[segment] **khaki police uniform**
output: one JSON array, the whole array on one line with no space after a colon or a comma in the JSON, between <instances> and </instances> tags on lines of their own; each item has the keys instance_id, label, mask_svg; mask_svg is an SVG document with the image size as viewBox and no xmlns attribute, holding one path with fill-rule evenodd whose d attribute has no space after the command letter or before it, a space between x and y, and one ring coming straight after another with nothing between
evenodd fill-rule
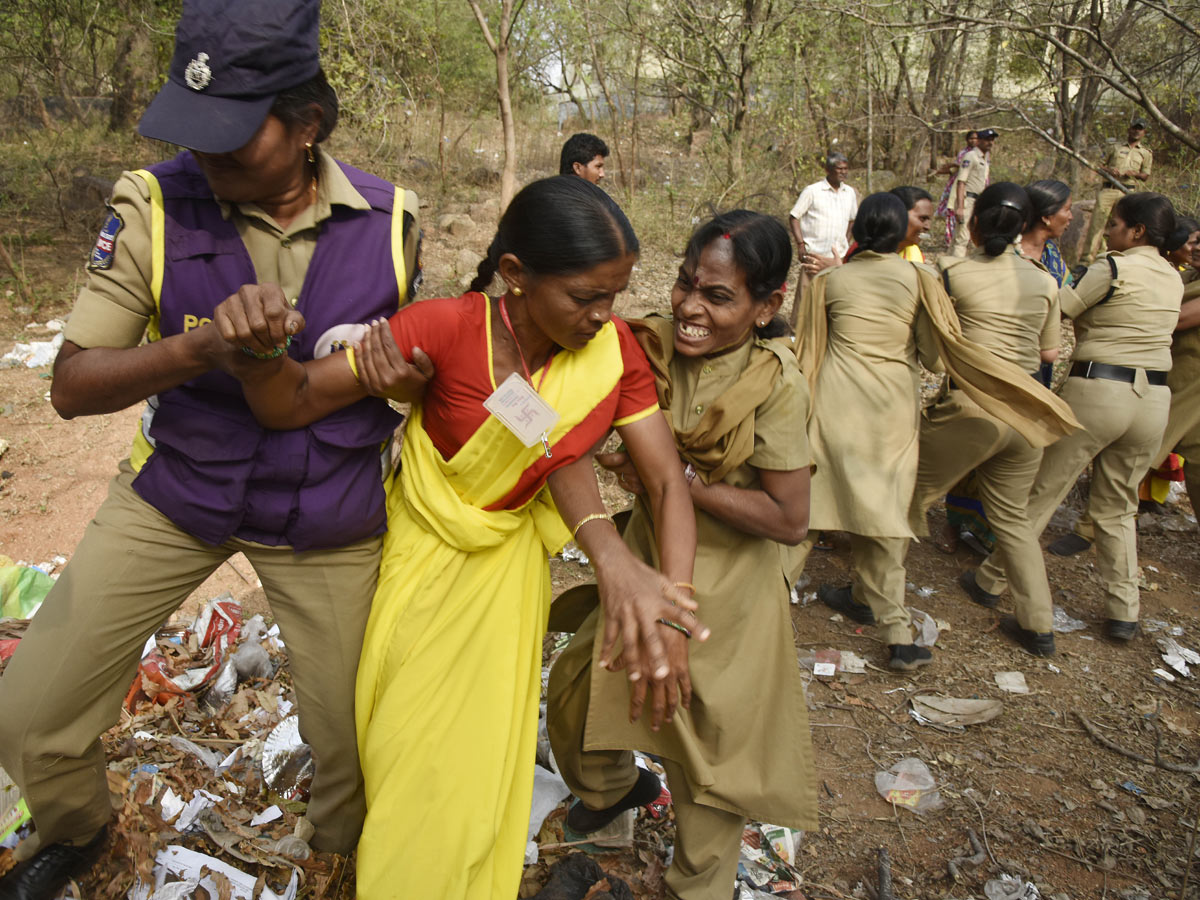
<instances>
[{"instance_id":1,"label":"khaki police uniform","mask_svg":"<svg viewBox=\"0 0 1200 900\"><path fill-rule=\"evenodd\" d=\"M1184 472L1186 487L1194 509L1200 510L1200 326L1175 333L1172 344L1172 366L1167 381L1172 394L1169 415L1162 441L1154 461L1154 467L1160 466L1170 452L1177 452L1184 458ZM1200 300L1200 273L1193 269L1185 273L1184 303Z\"/></svg>"},{"instance_id":2,"label":"khaki police uniform","mask_svg":"<svg viewBox=\"0 0 1200 900\"><path fill-rule=\"evenodd\" d=\"M1139 612L1135 518L1138 504L1137 487L1159 448L1171 401L1165 373L1171 368L1171 339L1178 317L1183 287L1177 271L1151 246L1111 253L1118 272L1114 278L1107 258L1090 266L1076 286L1060 290L1061 313L1075 320L1076 345L1071 373L1060 393L1085 428L1047 447L1031 490L1027 516L1039 534L1089 463L1093 463L1090 503L1100 573L1105 582L1108 619L1134 623ZM977 583L985 590L996 594L1004 590L1007 564L1003 550L998 548L977 571Z\"/></svg>"},{"instance_id":3,"label":"khaki police uniform","mask_svg":"<svg viewBox=\"0 0 1200 900\"><path fill-rule=\"evenodd\" d=\"M1118 179L1124 186L1132 191L1141 190L1144 183L1132 177L1132 173L1150 175L1153 157L1152 151L1138 143L1137 147L1126 143L1113 148L1106 157L1104 165L1116 169L1124 176ZM1102 175L1103 185L1099 192L1089 227L1086 249L1082 261L1089 264L1105 251L1104 230L1112 209L1125 192L1111 186L1110 182Z\"/></svg>"},{"instance_id":4,"label":"khaki police uniform","mask_svg":"<svg viewBox=\"0 0 1200 900\"><path fill-rule=\"evenodd\" d=\"M303 738L311 745L316 765L307 815L316 828L313 846L346 854L355 848L365 809L355 736L354 688L362 637L375 589L382 538L375 537L338 548L305 552L233 538L214 548L183 531L133 490L134 469L126 459L70 562L32 623L4 674L0 702L0 754L34 814L38 831L16 851L25 860L50 843L88 841L111 817L104 750L97 737L117 722L121 702L134 678L144 642L214 570L232 555L242 551L256 570L287 645ZM111 205L121 220L110 267L91 270L63 334L82 348L137 346L155 310L151 281L151 200L145 180L126 172L115 185ZM331 157L319 153L317 200L284 229L254 205L222 205L223 214L233 218L261 282L276 281L288 297L297 297L315 249L320 226L337 204L364 209L368 205ZM409 192L404 207L414 217L406 244L406 272L417 273L417 197ZM198 318L190 327L210 324Z\"/></svg>"},{"instance_id":5,"label":"khaki police uniform","mask_svg":"<svg viewBox=\"0 0 1200 900\"><path fill-rule=\"evenodd\" d=\"M925 533L925 511L971 470L977 470L979 492L990 526L1004 552L1017 618L1023 628L1039 633L1052 632L1052 603L1038 536L1027 516L1026 507L1043 452L1031 446L1018 432L981 410L967 395L949 382L939 399L922 413L918 472L912 512L913 528ZM1040 350L1056 348L1062 342L1057 281L1043 269L1011 249L996 258L977 250L962 261L943 257L939 261L965 337L1035 375L1040 365Z\"/></svg>"},{"instance_id":6,"label":"khaki police uniform","mask_svg":"<svg viewBox=\"0 0 1200 900\"><path fill-rule=\"evenodd\" d=\"M918 466L920 359L929 368L936 367L937 353L929 320L920 303L916 267L896 255L860 251L845 265L817 275L826 279L825 306L828 323L828 343L815 386L809 432L815 467L811 485L810 530L841 530L849 532L855 577L853 600L872 607L881 638L888 644L912 644L911 618L904 604L904 559L912 532L908 518Z\"/></svg>"},{"instance_id":7,"label":"khaki police uniform","mask_svg":"<svg viewBox=\"0 0 1200 900\"><path fill-rule=\"evenodd\" d=\"M951 188L950 204L956 204L958 184L963 182L965 189L962 218L958 221L950 254L956 257L965 257L970 240L969 225L977 198L987 185L990 171L990 159L980 148L976 147L969 150L964 156Z\"/></svg>"},{"instance_id":8,"label":"khaki police uniform","mask_svg":"<svg viewBox=\"0 0 1200 900\"><path fill-rule=\"evenodd\" d=\"M747 818L810 831L816 827L817 797L805 700L792 635L786 584L779 567L778 544L746 533L697 508L697 538L694 582L714 638L688 650L693 696L691 710L677 710L673 722L653 733L645 721L628 722L628 681L595 665L604 618L597 610L586 619L551 670L547 702L548 732L559 770L574 794L590 809L605 809L621 800L638 779L632 749L655 754L665 767L677 826L674 858L663 879L669 897L690 900L728 900L735 880L741 837ZM794 360L788 361L768 398L752 411L754 450L749 459L726 475L723 483L748 491L761 490L760 471L795 471L811 463L805 428L809 389ZM737 389L754 347L754 341L712 358L672 358L670 419L681 434L692 432L713 403ZM652 565L657 558L657 543L647 505L639 500L622 537L637 557Z\"/></svg>"}]
</instances>

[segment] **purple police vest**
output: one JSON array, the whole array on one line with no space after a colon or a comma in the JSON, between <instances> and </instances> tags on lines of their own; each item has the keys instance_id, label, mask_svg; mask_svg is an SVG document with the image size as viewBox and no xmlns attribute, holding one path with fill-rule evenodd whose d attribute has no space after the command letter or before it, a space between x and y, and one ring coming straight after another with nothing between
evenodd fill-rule
<instances>
[{"instance_id":1,"label":"purple police vest","mask_svg":"<svg viewBox=\"0 0 1200 900\"><path fill-rule=\"evenodd\" d=\"M274 431L260 427L243 399L240 381L215 370L157 396L159 405L148 431L156 447L134 481L134 490L181 528L207 543L218 545L232 536L270 545L290 545L299 551L341 546L382 533L387 526L380 451L401 420L385 401L368 397L300 430ZM332 326L389 316L397 310L399 295L391 248L393 185L339 162L348 179L372 207L365 211L334 205L331 217L320 223L320 235L297 302L307 324L287 352L299 362L313 359L316 341ZM253 264L233 222L225 220L190 152L182 152L176 159L149 168L162 188L165 217L164 271L159 311L161 336L183 333L185 316L210 318L217 305L244 284L258 282Z\"/></svg>"}]
</instances>

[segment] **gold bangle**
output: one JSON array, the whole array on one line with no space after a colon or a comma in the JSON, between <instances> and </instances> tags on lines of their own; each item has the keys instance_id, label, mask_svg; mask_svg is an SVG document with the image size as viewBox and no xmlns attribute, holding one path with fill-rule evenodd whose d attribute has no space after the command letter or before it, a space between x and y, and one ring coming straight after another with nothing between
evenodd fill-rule
<instances>
[{"instance_id":1,"label":"gold bangle","mask_svg":"<svg viewBox=\"0 0 1200 900\"><path fill-rule=\"evenodd\" d=\"M606 513L593 513L585 516L576 523L572 530L572 540L576 539L578 533L582 526L592 521L603 519L612 521L611 517Z\"/></svg>"},{"instance_id":2,"label":"gold bangle","mask_svg":"<svg viewBox=\"0 0 1200 900\"><path fill-rule=\"evenodd\" d=\"M690 590L693 595L697 593L697 589L693 584L686 582L677 582L672 585L678 588L686 588Z\"/></svg>"}]
</instances>

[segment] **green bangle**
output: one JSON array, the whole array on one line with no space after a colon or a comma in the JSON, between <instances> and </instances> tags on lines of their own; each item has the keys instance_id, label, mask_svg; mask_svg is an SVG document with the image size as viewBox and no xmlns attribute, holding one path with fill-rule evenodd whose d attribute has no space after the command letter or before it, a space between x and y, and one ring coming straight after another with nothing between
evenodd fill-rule
<instances>
[{"instance_id":1,"label":"green bangle","mask_svg":"<svg viewBox=\"0 0 1200 900\"><path fill-rule=\"evenodd\" d=\"M286 343L281 347L277 347L267 353L259 353L244 345L241 348L242 352L248 356L261 360L269 360L276 359L284 354L290 346L292 342L292 335L286 336Z\"/></svg>"},{"instance_id":2,"label":"green bangle","mask_svg":"<svg viewBox=\"0 0 1200 900\"><path fill-rule=\"evenodd\" d=\"M664 618L657 619L658 623L674 629L680 632L690 639L692 636L691 631L679 624Z\"/></svg>"}]
</instances>

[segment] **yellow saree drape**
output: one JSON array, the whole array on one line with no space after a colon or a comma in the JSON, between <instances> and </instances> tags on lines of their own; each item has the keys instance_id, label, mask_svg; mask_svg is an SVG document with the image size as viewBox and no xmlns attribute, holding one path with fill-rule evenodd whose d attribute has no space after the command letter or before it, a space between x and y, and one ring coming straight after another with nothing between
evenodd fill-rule
<instances>
[{"instance_id":1,"label":"yellow saree drape","mask_svg":"<svg viewBox=\"0 0 1200 900\"><path fill-rule=\"evenodd\" d=\"M357 857L357 896L362 899L433 897L461 900L512 900L518 890L531 798L541 676L541 647L551 596L547 551L556 552L570 536L545 488L518 510L486 510L508 494L543 451L540 444L528 449L491 416L449 461L442 458L423 428L423 409L416 407L408 424L401 456L400 488L392 492L378 588L366 632L357 683L356 720L368 810ZM552 445L574 428L615 388L623 368L617 334L611 323L582 351L557 354L540 393L563 417L550 434Z\"/></svg>"}]
</instances>

